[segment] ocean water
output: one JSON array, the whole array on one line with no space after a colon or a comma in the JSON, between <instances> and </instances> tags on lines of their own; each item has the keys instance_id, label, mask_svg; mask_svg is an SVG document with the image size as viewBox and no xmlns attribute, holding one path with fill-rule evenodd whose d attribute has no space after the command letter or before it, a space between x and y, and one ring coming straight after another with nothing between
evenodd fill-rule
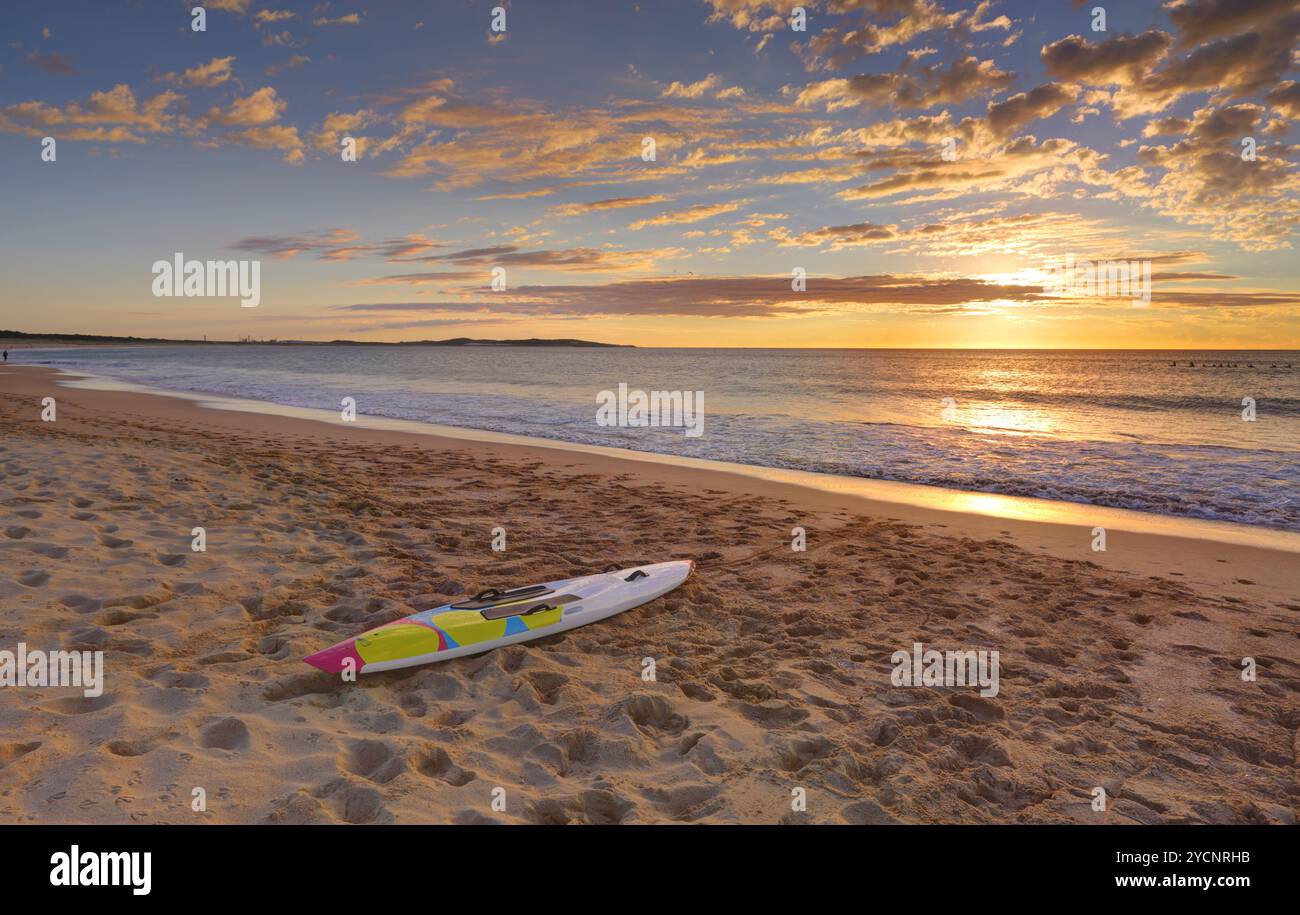
<instances>
[{"instance_id":1,"label":"ocean water","mask_svg":"<svg viewBox=\"0 0 1300 915\"><path fill-rule=\"evenodd\" d=\"M292 406L338 410L343 396L356 398L358 413L708 459L1069 501L1300 531L1300 351L1046 351L641 349L212 345L185 347L79 348L11 351L11 358L163 388L265 400ZM704 391L704 435L691 438L680 428L598 426L597 391L617 389L620 382L634 390ZM1243 398L1254 398L1256 421L1243 421Z\"/></svg>"}]
</instances>

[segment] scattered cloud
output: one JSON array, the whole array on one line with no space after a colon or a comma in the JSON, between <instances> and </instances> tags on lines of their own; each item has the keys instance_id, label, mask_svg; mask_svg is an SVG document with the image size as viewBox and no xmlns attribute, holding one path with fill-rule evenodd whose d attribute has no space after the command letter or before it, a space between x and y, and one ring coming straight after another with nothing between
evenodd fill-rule
<instances>
[{"instance_id":1,"label":"scattered cloud","mask_svg":"<svg viewBox=\"0 0 1300 915\"><path fill-rule=\"evenodd\" d=\"M635 221L629 225L629 229L638 230L646 227L689 224L700 222L719 215L735 211L749 201L739 201L708 204L697 204L682 208L663 212L659 215Z\"/></svg>"},{"instance_id":2,"label":"scattered cloud","mask_svg":"<svg viewBox=\"0 0 1300 915\"><path fill-rule=\"evenodd\" d=\"M203 122L208 125L231 126L251 126L267 124L277 120L287 107L273 87L263 87L243 98L237 98L224 109L218 106L210 107L203 117Z\"/></svg>"},{"instance_id":3,"label":"scattered cloud","mask_svg":"<svg viewBox=\"0 0 1300 915\"><path fill-rule=\"evenodd\" d=\"M289 10L269 10L265 9L259 11L255 17L255 27L259 28L263 25L272 24L293 18L297 15L296 12Z\"/></svg>"},{"instance_id":4,"label":"scattered cloud","mask_svg":"<svg viewBox=\"0 0 1300 915\"><path fill-rule=\"evenodd\" d=\"M653 270L665 259L680 257L685 252L680 249L622 250L585 247L545 250L525 250L513 245L498 245L422 257L417 260L448 263L463 267L477 267L487 269L499 266L566 272L593 273L644 272Z\"/></svg>"},{"instance_id":5,"label":"scattered cloud","mask_svg":"<svg viewBox=\"0 0 1300 915\"><path fill-rule=\"evenodd\" d=\"M69 75L74 73L75 71L68 56L60 53L44 53L37 51L33 51L22 59L23 63L37 67L47 73L55 75Z\"/></svg>"},{"instance_id":6,"label":"scattered cloud","mask_svg":"<svg viewBox=\"0 0 1300 915\"><path fill-rule=\"evenodd\" d=\"M990 102L988 108L988 126L996 136L1006 136L1032 122L1052 115L1077 98L1078 92L1077 87L1048 82L1027 92L1018 93L1002 101Z\"/></svg>"},{"instance_id":7,"label":"scattered cloud","mask_svg":"<svg viewBox=\"0 0 1300 915\"><path fill-rule=\"evenodd\" d=\"M1133 85L1140 81L1156 63L1163 59L1173 44L1173 37L1163 31L1152 29L1138 35L1116 35L1094 44L1076 33L1045 46L1041 50L1042 61L1048 73L1061 79L1086 82L1095 85Z\"/></svg>"},{"instance_id":8,"label":"scattered cloud","mask_svg":"<svg viewBox=\"0 0 1300 915\"><path fill-rule=\"evenodd\" d=\"M266 68L265 72L267 76L274 77L287 70L296 69L306 65L312 59L305 55L293 55L285 61L280 63L270 65Z\"/></svg>"},{"instance_id":9,"label":"scattered cloud","mask_svg":"<svg viewBox=\"0 0 1300 915\"><path fill-rule=\"evenodd\" d=\"M299 164L304 161L305 155L297 127L289 125L265 125L250 127L225 134L225 140L258 149L278 150L283 153L283 161L290 164Z\"/></svg>"},{"instance_id":10,"label":"scattered cloud","mask_svg":"<svg viewBox=\"0 0 1300 915\"><path fill-rule=\"evenodd\" d=\"M58 106L36 101L17 103L0 108L0 130L31 135L49 135L63 139L142 143L145 135L170 133L185 123L179 111L182 98L178 93L168 90L141 102L127 85L119 84L110 90L92 93L86 102L71 102Z\"/></svg>"},{"instance_id":11,"label":"scattered cloud","mask_svg":"<svg viewBox=\"0 0 1300 915\"><path fill-rule=\"evenodd\" d=\"M178 74L171 72L163 75L159 80L191 87L214 87L231 79L234 55L220 58L214 58L206 64L197 65Z\"/></svg>"},{"instance_id":12,"label":"scattered cloud","mask_svg":"<svg viewBox=\"0 0 1300 915\"><path fill-rule=\"evenodd\" d=\"M1162 112L1189 93L1211 91L1230 100L1277 86L1294 63L1294 49L1300 36L1300 10L1285 0L1259 0L1247 4L1231 0L1188 0L1170 5L1170 20L1179 30L1173 34L1152 28L1138 35L1116 35L1095 43L1075 34L1042 47L1041 57L1050 75L1091 85L1113 87L1109 102L1120 119Z\"/></svg>"},{"instance_id":13,"label":"scattered cloud","mask_svg":"<svg viewBox=\"0 0 1300 915\"><path fill-rule=\"evenodd\" d=\"M718 88L720 81L716 74L710 74L705 78L693 83L685 84L681 82L673 82L660 92L663 97L676 98L698 99L712 92Z\"/></svg>"},{"instance_id":14,"label":"scattered cloud","mask_svg":"<svg viewBox=\"0 0 1300 915\"><path fill-rule=\"evenodd\" d=\"M625 197L608 198L582 203L557 204L548 209L548 215L558 217L568 217L584 215L597 212L635 207L667 202L672 198L665 195L646 195Z\"/></svg>"},{"instance_id":15,"label":"scattered cloud","mask_svg":"<svg viewBox=\"0 0 1300 915\"><path fill-rule=\"evenodd\" d=\"M301 254L314 254L321 259L331 261L344 261L362 257L377 257L392 262L408 260L427 254L445 245L417 232L380 242L362 243L359 234L353 230L334 228L296 234L253 236L240 239L230 245L231 249L257 253L283 260L292 259Z\"/></svg>"},{"instance_id":16,"label":"scattered cloud","mask_svg":"<svg viewBox=\"0 0 1300 915\"><path fill-rule=\"evenodd\" d=\"M371 140L359 132L376 123L379 117L373 109L362 109L352 112L332 112L326 116L319 128L310 135L311 143L322 152L335 155L339 154L341 138L351 136L356 142L356 151L358 160L363 159L371 148Z\"/></svg>"},{"instance_id":17,"label":"scattered cloud","mask_svg":"<svg viewBox=\"0 0 1300 915\"><path fill-rule=\"evenodd\" d=\"M956 36L993 30L1010 31L1014 24L1005 14L986 19L993 3L985 0L969 10L946 11L933 0L826 0L827 12L846 14L833 25L810 34L808 40L792 44L809 70L840 70L865 57L879 54L891 48L905 46L915 40L934 33Z\"/></svg>"},{"instance_id":18,"label":"scattered cloud","mask_svg":"<svg viewBox=\"0 0 1300 915\"><path fill-rule=\"evenodd\" d=\"M810 84L797 91L795 98L796 104L802 106L824 105L827 111L859 106L871 108L924 109L943 104L960 104L970 99L994 95L1010 87L1015 79L1015 74L1000 70L992 60L981 61L971 55L954 61L946 68L939 64L909 69L907 64L899 71L832 79Z\"/></svg>"},{"instance_id":19,"label":"scattered cloud","mask_svg":"<svg viewBox=\"0 0 1300 915\"><path fill-rule=\"evenodd\" d=\"M360 25L360 17L356 12L332 18L326 17L319 17L313 20L313 25L318 26L345 25Z\"/></svg>"},{"instance_id":20,"label":"scattered cloud","mask_svg":"<svg viewBox=\"0 0 1300 915\"><path fill-rule=\"evenodd\" d=\"M1198 109L1190 119L1164 119L1147 125L1152 135L1183 133L1182 139L1168 145L1140 145L1138 152L1139 162L1158 171L1161 176L1149 193L1146 204L1185 223L1206 227L1213 237L1233 240L1249 250L1272 250L1292 247L1291 236L1300 225L1300 175L1282 149L1260 148L1253 162L1242 158L1239 138L1257 133L1265 109L1260 105L1243 103L1234 105Z\"/></svg>"},{"instance_id":21,"label":"scattered cloud","mask_svg":"<svg viewBox=\"0 0 1300 915\"><path fill-rule=\"evenodd\" d=\"M579 285L522 286L503 292L487 292L486 284L478 289L479 298L456 301L355 304L338 307L340 311L376 313L480 311L490 306L495 313L595 316L770 318L867 311L882 306L929 306L1012 300L1030 302L1045 300L1041 284L1000 284L972 278L935 277L920 275L885 275L850 277L810 277L807 292L792 292L788 274L773 276L665 277Z\"/></svg>"}]
</instances>

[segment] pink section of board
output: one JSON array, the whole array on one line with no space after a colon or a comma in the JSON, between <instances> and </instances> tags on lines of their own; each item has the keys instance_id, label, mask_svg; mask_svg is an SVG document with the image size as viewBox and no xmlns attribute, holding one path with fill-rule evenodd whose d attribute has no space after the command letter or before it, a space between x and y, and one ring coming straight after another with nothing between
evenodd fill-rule
<instances>
[{"instance_id":1,"label":"pink section of board","mask_svg":"<svg viewBox=\"0 0 1300 915\"><path fill-rule=\"evenodd\" d=\"M350 658L354 659L354 671L360 672L365 662L356 651L355 639L350 639L308 656L302 660L330 674L339 673L343 670L345 659Z\"/></svg>"}]
</instances>

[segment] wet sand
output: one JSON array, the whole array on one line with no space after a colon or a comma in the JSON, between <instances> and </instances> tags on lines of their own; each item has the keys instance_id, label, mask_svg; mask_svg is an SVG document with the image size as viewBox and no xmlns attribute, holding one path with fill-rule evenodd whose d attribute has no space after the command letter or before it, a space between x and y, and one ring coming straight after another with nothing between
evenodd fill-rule
<instances>
[{"instance_id":1,"label":"wet sand","mask_svg":"<svg viewBox=\"0 0 1300 915\"><path fill-rule=\"evenodd\" d=\"M477 441L204 407L189 400L61 387L50 369L9 365L0 370L0 647L103 649L107 684L98 699L73 688L0 688L0 820L8 822L400 822L1294 823L1300 703L1300 558L1293 552L1164 533L1111 531L1106 553L1092 553L1088 511L1064 508L1048 523L880 501L736 473L528 444ZM479 656L341 682L303 664L300 658L357 632L470 592L673 558L696 559L697 574L675 593L601 623ZM913 645L1000 652L1000 693L987 699L970 687L893 687L890 656ZM58 420L40 422L42 396L58 398ZM807 529L807 552L790 550L792 527ZM207 529L207 552L189 549L194 526ZM496 526L507 529L507 552L490 550ZM1092 810L1093 788L1107 790L1108 810ZM191 811L193 788L206 791L207 811ZM806 791L807 811L790 809L794 788ZM1257 680L1241 679L1244 657L1256 661ZM642 679L643 658L655 659L656 681ZM493 809L494 788L504 789L505 810Z\"/></svg>"}]
</instances>

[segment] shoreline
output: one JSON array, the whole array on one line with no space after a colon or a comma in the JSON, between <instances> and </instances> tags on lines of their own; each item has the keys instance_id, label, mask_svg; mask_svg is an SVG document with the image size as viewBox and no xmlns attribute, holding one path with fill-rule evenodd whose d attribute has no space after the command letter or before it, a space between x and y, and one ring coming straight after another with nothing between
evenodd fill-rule
<instances>
[{"instance_id":1,"label":"shoreline","mask_svg":"<svg viewBox=\"0 0 1300 915\"><path fill-rule=\"evenodd\" d=\"M349 427L411 434L470 443L506 445L571 452L619 460L738 475L871 502L1006 519L1108 527L1134 533L1158 533L1177 537L1300 552L1300 533L1265 526L1177 515L1165 515L1116 507L1021 496L733 462L589 444L359 413ZM204 408L282 417L340 426L336 411L292 406L269 401L203 392L164 389L61 368L30 366L66 377L57 385L84 390L131 393L190 401Z\"/></svg>"},{"instance_id":2,"label":"shoreline","mask_svg":"<svg viewBox=\"0 0 1300 915\"><path fill-rule=\"evenodd\" d=\"M1249 551L1263 550L1263 561L1250 561L1250 577L1268 577L1273 562L1284 563L1300 550L1300 534L1278 529L1067 502L766 467L615 448L359 414L355 422L341 423L335 411L295 407L265 401L194 392L165 390L52 367L25 367L59 376L55 382L60 388L179 401L208 413L278 418L310 430L325 427L364 437L392 435L440 448L492 447L507 455L583 461L599 473L633 469L649 478L680 483L702 473L712 486L823 506L840 506L909 522L936 524L973 536L1000 536L1015 526L1017 539L1038 539L1046 552L1064 558L1089 560L1110 568L1131 569L1135 566L1118 558L1125 552L1136 552L1143 565L1159 559L1172 540L1186 556L1190 544L1212 543L1247 550L1239 559L1256 555ZM1186 574L1197 569L1205 556L1194 550L1194 557L1167 567ZM1107 551L1095 553L1091 548L1094 526L1107 529Z\"/></svg>"},{"instance_id":3,"label":"shoreline","mask_svg":"<svg viewBox=\"0 0 1300 915\"><path fill-rule=\"evenodd\" d=\"M949 487L940 485L864 477L629 449L430 422L359 414L350 427L417 434L447 440L515 445L585 454L637 462L743 475L758 480L833 493L844 498L1016 520L1030 520L1119 530L1136 533L1154 533L1300 553L1300 531L1219 518L1203 518L1181 514L1161 514L1140 509ZM67 379L59 384L90 390L128 392L187 400L208 408L285 417L341 426L336 410L295 406L233 395L163 388L119 380L74 369L30 364L30 368L56 372Z\"/></svg>"}]
</instances>

